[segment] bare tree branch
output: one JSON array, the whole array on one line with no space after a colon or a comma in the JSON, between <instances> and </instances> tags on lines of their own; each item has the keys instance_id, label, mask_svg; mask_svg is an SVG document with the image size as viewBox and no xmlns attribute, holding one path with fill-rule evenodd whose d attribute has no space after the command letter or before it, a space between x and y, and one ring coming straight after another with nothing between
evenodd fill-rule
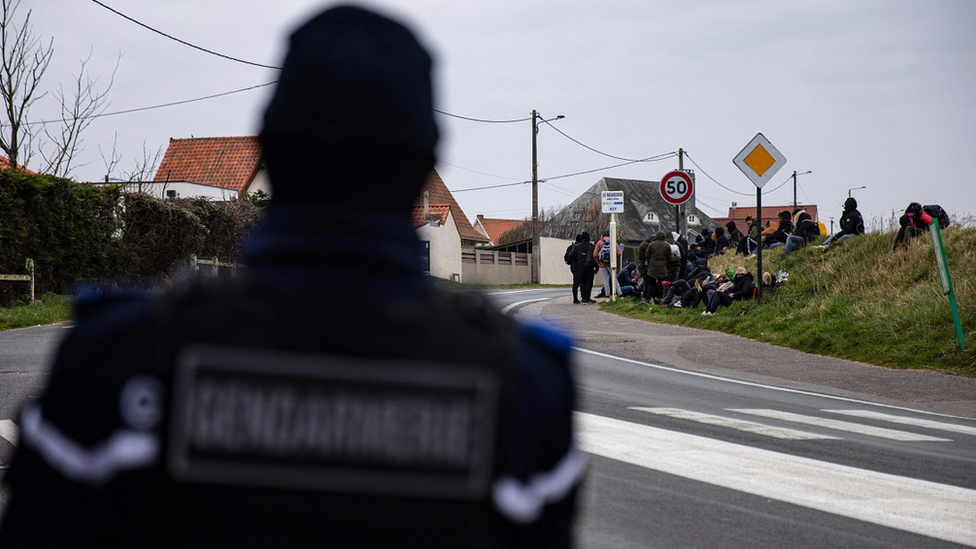
<instances>
[{"instance_id":1,"label":"bare tree branch","mask_svg":"<svg viewBox=\"0 0 976 549\"><path fill-rule=\"evenodd\" d=\"M0 98L3 102L3 117L0 121L0 148L10 161L11 168L18 169L29 161L32 154L32 143L33 135L27 120L29 110L33 103L46 94L39 93L39 83L47 69L53 54L53 38L46 46L33 34L30 22L31 13L29 9L21 27L16 25L15 16L21 0L0 0L0 86Z\"/></svg>"},{"instance_id":2,"label":"bare tree branch","mask_svg":"<svg viewBox=\"0 0 976 549\"><path fill-rule=\"evenodd\" d=\"M73 160L81 149L82 134L96 117L108 107L107 96L113 85L121 58L120 54L107 86L102 90L97 89L98 78L92 79L87 69L92 54L90 50L88 57L81 61L80 71L75 77L75 87L73 95L70 100L61 87L54 93L61 106L61 115L62 123L59 133L53 134L45 127L43 131L55 150L49 153L41 152L46 162L44 172L61 177L70 177Z\"/></svg>"}]
</instances>

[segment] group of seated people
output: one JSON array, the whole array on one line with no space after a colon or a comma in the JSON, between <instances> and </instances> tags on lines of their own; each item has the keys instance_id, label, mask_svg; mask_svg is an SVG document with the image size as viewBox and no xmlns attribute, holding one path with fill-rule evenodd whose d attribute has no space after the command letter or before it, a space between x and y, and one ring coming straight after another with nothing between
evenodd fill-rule
<instances>
[{"instance_id":1,"label":"group of seated people","mask_svg":"<svg viewBox=\"0 0 976 549\"><path fill-rule=\"evenodd\" d=\"M768 249L783 247L783 257L809 243L821 234L821 226L800 207L793 212L783 211L762 230L753 216L748 216L749 235L744 234L729 220L725 228L703 229L692 244L676 233L659 232L651 235L640 246L638 263L631 261L620 270L617 277L619 295L639 297L642 305L655 304L666 307L697 308L700 303L705 303L704 316L713 315L720 307L729 305L736 300L751 299L758 293L753 275L744 266L721 273L711 273L707 260L732 248L748 258L752 258L759 242ZM941 218L940 226L949 226L948 217L940 207L911 203L901 219L901 228L896 239L895 248L904 247L910 239L925 231L935 216ZM818 248L825 250L841 241L864 233L864 224L855 199L849 196L845 203L839 231L826 239ZM775 277L765 271L761 282L763 292L772 292L786 281L787 273L781 272Z\"/></svg>"}]
</instances>

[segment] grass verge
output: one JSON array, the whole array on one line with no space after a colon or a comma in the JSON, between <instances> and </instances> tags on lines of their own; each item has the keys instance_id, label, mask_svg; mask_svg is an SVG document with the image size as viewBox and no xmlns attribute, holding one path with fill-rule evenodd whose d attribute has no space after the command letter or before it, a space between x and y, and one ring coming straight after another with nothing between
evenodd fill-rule
<instances>
[{"instance_id":1,"label":"grass verge","mask_svg":"<svg viewBox=\"0 0 976 549\"><path fill-rule=\"evenodd\" d=\"M9 308L0 308L0 331L31 326L44 325L65 321L71 318L72 312L70 297L51 293L46 293L38 300L31 304L16 305Z\"/></svg>"},{"instance_id":2,"label":"grass verge","mask_svg":"<svg viewBox=\"0 0 976 549\"><path fill-rule=\"evenodd\" d=\"M876 233L844 241L824 255L815 255L809 246L782 258L782 247L764 251L763 270L775 274L781 270L790 273L788 283L759 302L745 301L721 308L714 316L703 317L704 304L695 310L641 306L630 297L600 305L602 310L648 321L719 331L810 353L847 359L885 367L925 369L976 377L976 227L962 227L943 230L943 239L967 349L960 350L948 298L942 293L930 238L916 238L906 251L891 253L894 234ZM746 260L742 256L726 255L713 258L708 267L717 273L743 265L759 280L756 259Z\"/></svg>"}]
</instances>

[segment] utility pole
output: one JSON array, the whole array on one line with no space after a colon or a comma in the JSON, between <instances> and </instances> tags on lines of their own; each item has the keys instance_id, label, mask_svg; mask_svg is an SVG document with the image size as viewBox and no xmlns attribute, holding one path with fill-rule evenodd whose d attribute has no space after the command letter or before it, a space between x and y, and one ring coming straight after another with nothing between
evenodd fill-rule
<instances>
[{"instance_id":1,"label":"utility pole","mask_svg":"<svg viewBox=\"0 0 976 549\"><path fill-rule=\"evenodd\" d=\"M679 236L685 236L687 239L687 219L685 203L683 203L679 206L676 206L676 216L678 217L676 225ZM679 171L683 171L683 148L679 148L678 155L679 153Z\"/></svg>"},{"instance_id":2,"label":"utility pole","mask_svg":"<svg viewBox=\"0 0 976 549\"><path fill-rule=\"evenodd\" d=\"M536 121L538 115L537 111L533 109L531 113L532 117L532 135L531 139L532 157L532 248L531 275L531 280L533 284L538 284L540 281L539 269L540 271L540 238L538 222L538 183L537 170L538 166L537 159L537 133L538 129Z\"/></svg>"},{"instance_id":3,"label":"utility pole","mask_svg":"<svg viewBox=\"0 0 976 549\"><path fill-rule=\"evenodd\" d=\"M797 173L795 169L792 176L793 180L793 210L795 211L797 208Z\"/></svg>"}]
</instances>

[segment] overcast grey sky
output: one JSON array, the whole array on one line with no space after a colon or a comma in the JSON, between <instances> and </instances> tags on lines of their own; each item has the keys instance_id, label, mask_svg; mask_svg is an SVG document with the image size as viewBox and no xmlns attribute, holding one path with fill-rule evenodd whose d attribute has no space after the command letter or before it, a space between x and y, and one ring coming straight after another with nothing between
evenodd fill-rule
<instances>
[{"instance_id":1,"label":"overcast grey sky","mask_svg":"<svg viewBox=\"0 0 976 549\"><path fill-rule=\"evenodd\" d=\"M668 2L650 0L592 1L494 0L486 3L445 0L388 1L362 3L396 16L413 28L436 57L436 107L459 116L496 120L525 119L534 108L547 118L566 115L552 125L584 145L618 158L641 159L686 149L685 167L697 170L697 205L710 215L724 216L733 202L755 206L755 186L731 163L734 156L760 131L789 161L764 189L764 205L793 203L792 171L813 173L798 177L798 202L818 204L821 222L839 218L849 188L868 187L852 191L866 220L888 220L910 202L939 203L954 216L976 213L976 0L826 0L764 0ZM42 85L48 89L70 86L80 60L92 52L91 70L105 81L122 53L107 113L215 95L276 80L277 71L246 65L195 50L132 23L89 0L22 0L22 15L31 8L35 34L54 39L55 57ZM289 32L328 3L294 0L100 0L107 5L147 25L201 47L257 64L280 65ZM484 123L437 115L442 132L438 170L467 215L522 219L531 213L531 176L531 122ZM75 180L101 180L115 134L123 170L175 138L255 135L271 86L190 104L100 118L89 127ZM543 124L538 135L540 202L545 209L567 204L602 177L656 180L678 165L676 157L606 169L622 162L586 149ZM57 118L56 106L49 95L35 106L33 120ZM515 184L482 191L469 188Z\"/></svg>"}]
</instances>

